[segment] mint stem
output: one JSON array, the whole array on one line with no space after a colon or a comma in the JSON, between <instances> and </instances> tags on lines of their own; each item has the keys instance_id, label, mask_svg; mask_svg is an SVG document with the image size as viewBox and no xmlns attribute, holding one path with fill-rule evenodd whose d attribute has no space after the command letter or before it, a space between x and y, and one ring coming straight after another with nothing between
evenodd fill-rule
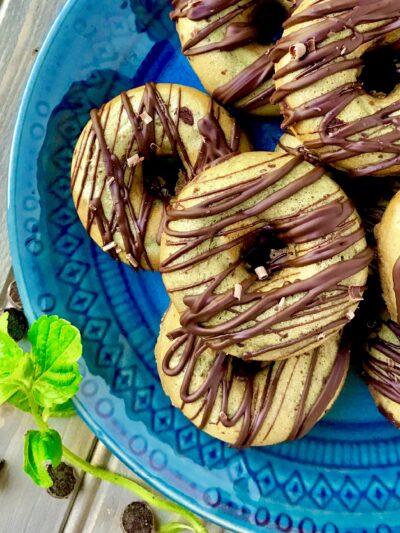
<instances>
[{"instance_id":1,"label":"mint stem","mask_svg":"<svg viewBox=\"0 0 400 533\"><path fill-rule=\"evenodd\" d=\"M192 530L196 533L208 533L208 531L199 519L189 511L185 509L178 504L161 498L155 495L134 481L126 477L116 473L110 472L100 467L95 466L82 459L63 445L63 455L69 462L83 471L99 479L109 482L126 489L138 496L143 500L154 507L179 514L190 524Z\"/></svg>"}]
</instances>

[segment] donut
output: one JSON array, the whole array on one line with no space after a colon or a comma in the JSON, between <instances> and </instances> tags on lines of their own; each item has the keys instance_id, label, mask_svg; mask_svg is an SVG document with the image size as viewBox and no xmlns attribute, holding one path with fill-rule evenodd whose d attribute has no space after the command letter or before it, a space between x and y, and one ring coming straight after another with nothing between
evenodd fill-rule
<instances>
[{"instance_id":1,"label":"donut","mask_svg":"<svg viewBox=\"0 0 400 533\"><path fill-rule=\"evenodd\" d=\"M277 33L281 33L282 25L294 3L289 0L172 0L174 8L170 16L177 24L177 28L183 51L206 89L221 105L232 105L247 112L260 115L275 115L280 113L278 107L269 103L274 90L273 75L274 69L270 54L273 47L273 40Z\"/></svg>"},{"instance_id":2,"label":"donut","mask_svg":"<svg viewBox=\"0 0 400 533\"><path fill-rule=\"evenodd\" d=\"M285 23L283 36L275 45L272 58L275 63L275 79L276 89L270 100L274 103L280 103L284 119L282 127L291 129L302 143L303 147L325 164L331 165L353 176L374 175L378 176L395 175L400 171L400 77L399 72L400 50L400 3L396 0L354 0L303 0Z\"/></svg>"},{"instance_id":3,"label":"donut","mask_svg":"<svg viewBox=\"0 0 400 533\"><path fill-rule=\"evenodd\" d=\"M396 322L400 322L400 244L398 236L400 235L400 191L390 201L385 211L381 221L375 228L375 233L377 244L380 277L384 299L391 319Z\"/></svg>"},{"instance_id":4,"label":"donut","mask_svg":"<svg viewBox=\"0 0 400 533\"><path fill-rule=\"evenodd\" d=\"M161 240L160 269L167 292L181 316L181 324L188 333L201 337L214 350L229 350L229 354L249 360L274 360L301 354L319 345L342 329L353 317L365 287L369 263L373 254L367 247L360 219L351 202L337 184L321 169L286 153L251 152L237 155L205 170L183 188L167 210L163 236Z\"/></svg>"},{"instance_id":5,"label":"donut","mask_svg":"<svg viewBox=\"0 0 400 533\"><path fill-rule=\"evenodd\" d=\"M179 313L171 306L162 321L160 334L155 350L158 370L164 391L178 409L198 427L212 436L237 447L269 445L303 437L329 409L340 392L347 374L349 363L349 351L347 343L339 346L339 335L332 336L326 343L304 355L273 363L245 362L222 352L213 352L200 338L184 332L179 326ZM169 339L169 334L174 331L174 340Z\"/></svg>"},{"instance_id":6,"label":"donut","mask_svg":"<svg viewBox=\"0 0 400 533\"><path fill-rule=\"evenodd\" d=\"M364 363L364 368L365 378L372 396L380 412L391 422L400 429L400 326L390 319L383 322L378 335L371 339Z\"/></svg>"},{"instance_id":7,"label":"donut","mask_svg":"<svg viewBox=\"0 0 400 533\"><path fill-rule=\"evenodd\" d=\"M218 159L230 157L233 153L251 149L246 137L241 131L236 120L206 95L194 89L178 85L150 83L123 93L90 114L91 119L82 132L76 145L72 160L71 179L72 194L79 218L91 237L111 256L124 262L136 269L158 270L159 265L159 245L166 205L180 187L208 165Z\"/></svg>"}]
</instances>

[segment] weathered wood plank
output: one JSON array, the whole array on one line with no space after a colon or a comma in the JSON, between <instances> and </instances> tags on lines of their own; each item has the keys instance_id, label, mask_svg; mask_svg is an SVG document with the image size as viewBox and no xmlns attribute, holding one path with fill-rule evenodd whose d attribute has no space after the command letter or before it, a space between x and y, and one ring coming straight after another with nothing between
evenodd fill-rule
<instances>
[{"instance_id":1,"label":"weathered wood plank","mask_svg":"<svg viewBox=\"0 0 400 533\"><path fill-rule=\"evenodd\" d=\"M23 454L24 434L30 429L34 429L34 424L31 416L17 411L10 406L6 405L0 408L0 458L4 458L6 462L0 473L0 531L12 533L27 532L54 533L62 530L62 526L69 511L75 500L75 495L71 495L68 499L58 500L49 496L44 489L37 487L27 476L23 470ZM52 424L62 435L65 444L84 457L90 456L96 440L89 430L77 417L66 420L55 420ZM75 492L79 490L78 483Z\"/></svg>"},{"instance_id":2,"label":"weathered wood plank","mask_svg":"<svg viewBox=\"0 0 400 533\"><path fill-rule=\"evenodd\" d=\"M16 114L24 87L36 55L35 50L39 49L53 20L66 0L3 0L0 4L0 94L1 110L0 133L1 144L0 155L0 289L4 284L5 280L9 273L11 264L8 245L6 225L7 180L10 149Z\"/></svg>"}]
</instances>

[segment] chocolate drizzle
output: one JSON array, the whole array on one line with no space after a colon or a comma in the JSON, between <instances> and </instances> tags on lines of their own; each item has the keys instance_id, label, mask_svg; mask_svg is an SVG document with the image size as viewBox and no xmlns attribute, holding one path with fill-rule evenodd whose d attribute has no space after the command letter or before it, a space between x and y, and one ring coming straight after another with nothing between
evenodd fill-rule
<instances>
[{"instance_id":1,"label":"chocolate drizzle","mask_svg":"<svg viewBox=\"0 0 400 533\"><path fill-rule=\"evenodd\" d=\"M182 50L186 56L191 57L215 51L233 51L252 43L259 43L263 48L263 52L228 81L213 90L212 96L224 105L235 104L247 111L253 111L269 103L274 90L272 81L273 69L273 63L270 54L272 42L265 42L266 36L270 36L269 28L274 18L280 28L286 9L276 0L195 0L173 0L174 9L171 14L171 18L176 21L182 18L186 18L198 22L206 21L206 25L201 25L188 40L182 43ZM212 34L221 28L225 28L224 38L218 41L213 40ZM246 102L239 102L244 98Z\"/></svg>"},{"instance_id":2,"label":"chocolate drizzle","mask_svg":"<svg viewBox=\"0 0 400 533\"><path fill-rule=\"evenodd\" d=\"M287 440L301 438L316 424L334 399L346 375L349 362L349 347L346 343L340 346L334 359L330 370L314 403L309 407L309 396L313 377L318 368L319 349L314 350L311 354L288 360L267 364L244 362L237 358L227 355L222 351L212 354L202 340L180 329L172 333L174 340L162 359L161 371L172 379L184 374L180 390L182 406L200 401L201 405L192 420L203 430L209 422L216 403L220 412L218 423L228 429L240 424L240 429L234 446L242 448L254 445L255 440L267 442L276 421L277 415L272 414L271 408L276 396L277 390L283 388L287 391L300 386L294 379L296 368L303 358L310 358L302 390L298 395L298 404L292 407L297 410L295 419ZM203 364L202 383L194 388L193 382L195 374L199 379L199 374L196 363L205 354L208 359L208 364ZM234 381L242 382L242 396L240 401L231 399ZM288 381L282 382L283 374L286 364L293 367ZM233 405L237 406L233 412Z\"/></svg>"},{"instance_id":3,"label":"chocolate drizzle","mask_svg":"<svg viewBox=\"0 0 400 533\"><path fill-rule=\"evenodd\" d=\"M194 125L193 112L186 106L181 107L181 88L170 85L168 99L164 100L155 83L147 83L143 89L143 96L138 108L134 110L128 93L121 93L119 117L112 146L107 143L105 132L110 116L110 104L91 112L91 124L82 135L75 156L75 164L72 175L72 188L78 212L82 201L83 189L90 187L86 227L89 233L95 222L100 233L104 249L114 258L119 257L118 248L114 240L116 233L121 235L127 260L134 268L142 267L151 269L155 266L146 251L145 240L148 229L148 222L154 205L161 201L166 205L173 192L171 182L164 187L155 182L154 172L146 171L160 166L156 162L160 155L180 160L182 165L179 181L181 185L189 181L199 172L217 160L225 159L238 151L242 132L232 118L232 129L228 140L219 122L220 109L210 101L210 111ZM193 163L189 156L186 144L179 131L179 121L196 128L201 139L197 160ZM131 129L124 156L118 158L114 151L122 121L128 122ZM111 196L112 211L106 215L103 204L106 196ZM178 109L172 114L172 90L178 95ZM140 196L139 207L130 195L133 187L138 189ZM88 156L86 165L82 172L80 168L85 152ZM157 143L170 145L164 154ZM92 182L88 179L90 171L93 173ZM99 188L98 175L103 180ZM142 186L138 186L138 181L142 180ZM105 171L101 174L103 166Z\"/></svg>"},{"instance_id":4,"label":"chocolate drizzle","mask_svg":"<svg viewBox=\"0 0 400 533\"><path fill-rule=\"evenodd\" d=\"M215 350L222 350L234 345L247 346L244 342L257 336L273 331L284 333L283 323L293 321L291 328L305 326L308 333L300 332L294 340L280 340L279 345L266 346L258 352L242 350L241 357L251 359L285 346L295 346L302 341L311 344L317 336L332 333L349 322L346 311L354 304L343 281L364 270L372 258L372 251L366 248L346 260L340 260L340 254L365 237L352 204L339 189L330 201L325 197L315 201L307 208L284 217L268 221L266 211L320 179L324 173L321 168L308 166L298 177L273 192L273 186L302 163L296 158L289 156L284 156L285 163L277 169L265 172L266 163L254 167L254 178L225 188L222 174L218 179L222 186L215 192L196 193L196 204L186 208L184 197L180 198L179 204L168 209L165 229L166 244L171 246L171 254L162 262L161 269L168 290L168 273L183 272L188 276L191 268L210 261L214 257L215 274L201 283L204 289L193 292L190 286L177 284L175 277L172 293L181 292L187 309L181 316L181 324L188 333L203 337ZM221 287L243 263L240 256L228 266L219 266L218 255L236 247L243 248L259 230L271 227L277 236L286 243L298 244L311 243L302 252L294 255L280 254L271 271L310 265L336 256L337 260L306 279L287 280L282 286L268 289L268 279L262 286L255 275L247 274L247 279L241 283L241 295L239 303L232 289L221 293ZM196 221L195 229L174 230L174 221L180 220ZM239 237L222 240L236 230ZM214 243L203 247L203 252L195 252L205 242ZM244 204L253 198L255 203L250 206ZM244 224L245 231L237 229L240 223ZM280 310L279 303L283 300L285 304ZM329 320L330 311L336 318ZM317 321L314 329L309 325Z\"/></svg>"},{"instance_id":5,"label":"chocolate drizzle","mask_svg":"<svg viewBox=\"0 0 400 533\"><path fill-rule=\"evenodd\" d=\"M385 322L379 336L372 340L370 344L369 352L364 363L364 367L367 383L384 396L397 403L400 403L400 325L390 320ZM387 341L387 337L394 339Z\"/></svg>"},{"instance_id":6,"label":"chocolate drizzle","mask_svg":"<svg viewBox=\"0 0 400 533\"><path fill-rule=\"evenodd\" d=\"M362 45L378 46L383 39L395 40L395 31L399 31L396 39L400 39L400 3L392 0L382 0L377 8L376 0L315 0L311 5L294 12L284 26L294 31L285 35L276 45L273 52L273 61L278 62L297 43L307 44L312 38L314 45L301 60L293 60L282 66L278 66L274 77L277 81L277 88L271 100L276 103L282 101L289 95L312 85L326 77L336 75L350 69L360 69L363 64L362 58L357 58L357 49ZM400 117L396 115L400 109L400 100L390 102L368 116L345 122L346 110L351 103L367 95L361 83L354 80L353 84L346 81L325 94L299 105L293 110L286 101L281 105L285 118L283 127L293 126L297 122L312 118L319 118L318 139L305 141L304 145L310 152L314 150L322 162L339 166L342 161L361 154L377 153L374 161L363 166L351 169L349 173L354 176L366 175L388 170L392 166L400 164ZM336 40L326 39L341 32L343 36ZM291 76L290 81L280 81L287 75ZM304 23L308 24L298 30L296 26ZM382 157L383 153L392 157ZM388 127L381 131L382 126Z\"/></svg>"}]
</instances>

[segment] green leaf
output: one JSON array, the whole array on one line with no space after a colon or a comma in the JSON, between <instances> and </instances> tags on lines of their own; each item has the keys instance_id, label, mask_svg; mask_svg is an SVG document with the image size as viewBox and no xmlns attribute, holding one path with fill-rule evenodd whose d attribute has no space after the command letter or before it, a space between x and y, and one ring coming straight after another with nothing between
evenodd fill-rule
<instances>
[{"instance_id":1,"label":"green leaf","mask_svg":"<svg viewBox=\"0 0 400 533\"><path fill-rule=\"evenodd\" d=\"M50 429L46 431L28 431L25 437L24 462L24 470L32 479L36 484L47 489L52 486L53 482L47 471L47 467L50 463L55 469L60 463L62 458L62 444L60 434L56 431Z\"/></svg>"},{"instance_id":2,"label":"green leaf","mask_svg":"<svg viewBox=\"0 0 400 533\"><path fill-rule=\"evenodd\" d=\"M12 405L18 409L25 412L31 412L31 410L29 402L27 397L23 390L16 390L18 391L9 398L8 399L8 403Z\"/></svg>"},{"instance_id":3,"label":"green leaf","mask_svg":"<svg viewBox=\"0 0 400 533\"><path fill-rule=\"evenodd\" d=\"M55 316L42 316L33 324L28 333L28 338L32 346L32 353L35 375L32 389L36 402L43 407L50 410L56 405L65 403L77 393L82 378L80 374L77 362L83 352L79 330L66 321Z\"/></svg>"},{"instance_id":4,"label":"green leaf","mask_svg":"<svg viewBox=\"0 0 400 533\"><path fill-rule=\"evenodd\" d=\"M186 524L181 523L177 522L171 522L160 526L159 531L159 533L179 533L185 531L195 531L194 529Z\"/></svg>"},{"instance_id":5,"label":"green leaf","mask_svg":"<svg viewBox=\"0 0 400 533\"><path fill-rule=\"evenodd\" d=\"M47 410L44 412L44 416L46 420L51 417L70 417L76 415L76 411L71 400L68 401L62 404L56 405L51 409Z\"/></svg>"},{"instance_id":6,"label":"green leaf","mask_svg":"<svg viewBox=\"0 0 400 533\"><path fill-rule=\"evenodd\" d=\"M0 405L7 401L22 387L29 387L33 371L29 357L9 335L7 331L8 317L8 313L3 313L0 317Z\"/></svg>"},{"instance_id":7,"label":"green leaf","mask_svg":"<svg viewBox=\"0 0 400 533\"><path fill-rule=\"evenodd\" d=\"M8 313L4 313L0 315L0 332L8 334Z\"/></svg>"}]
</instances>

